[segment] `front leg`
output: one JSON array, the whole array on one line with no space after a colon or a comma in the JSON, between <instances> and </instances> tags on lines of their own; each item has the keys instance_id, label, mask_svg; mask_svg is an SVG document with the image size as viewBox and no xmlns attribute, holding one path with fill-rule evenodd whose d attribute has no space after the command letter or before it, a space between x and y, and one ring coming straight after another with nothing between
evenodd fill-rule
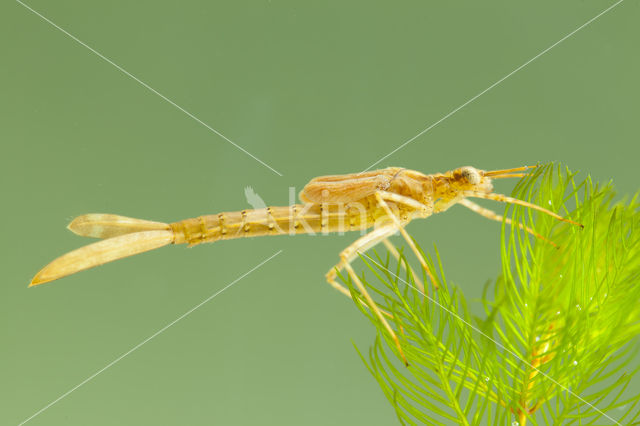
<instances>
[{"instance_id":1,"label":"front leg","mask_svg":"<svg viewBox=\"0 0 640 426\"><path fill-rule=\"evenodd\" d=\"M462 198L458 203L481 215L489 219L501 222L504 220L504 222L510 225L512 224L512 220L510 218L499 215L493 211L485 208L467 199ZM557 244L541 235L537 233L532 229L528 227L521 223L518 223L519 228L540 239L550 244L556 248L559 248Z\"/></svg>"}]
</instances>

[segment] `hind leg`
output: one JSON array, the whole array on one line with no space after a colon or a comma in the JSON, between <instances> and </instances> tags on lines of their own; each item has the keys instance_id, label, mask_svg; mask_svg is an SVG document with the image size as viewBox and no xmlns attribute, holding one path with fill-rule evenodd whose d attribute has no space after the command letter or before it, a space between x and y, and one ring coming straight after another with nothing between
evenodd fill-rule
<instances>
[{"instance_id":1,"label":"hind leg","mask_svg":"<svg viewBox=\"0 0 640 426\"><path fill-rule=\"evenodd\" d=\"M390 224L373 230L360 238L343 250L340 254L340 262L327 272L326 279L331 286L345 295L351 298L351 294L349 290L336 281L337 273L345 268L345 265L350 263L361 253L376 245L395 233L397 229L395 226Z\"/></svg>"},{"instance_id":2,"label":"hind leg","mask_svg":"<svg viewBox=\"0 0 640 426\"><path fill-rule=\"evenodd\" d=\"M391 327L374 301L369 293L366 289L349 263L344 266L357 288L360 290L372 312L376 315L390 335L394 342L406 367L410 366L401 347L400 342L395 332Z\"/></svg>"},{"instance_id":3,"label":"hind leg","mask_svg":"<svg viewBox=\"0 0 640 426\"><path fill-rule=\"evenodd\" d=\"M380 227L360 238L341 252L340 256L341 260L337 265L328 272L326 276L328 283L336 289L351 298L351 294L347 288L336 282L337 272L346 269L351 279L364 298L368 307L381 322L393 340L398 351L406 366L409 365L403 352L398 337L384 316L385 315L392 317L389 313L385 312L380 309L364 286L351 266L351 262L361 253L374 246L396 232L397 230L396 225L388 225Z\"/></svg>"},{"instance_id":4,"label":"hind leg","mask_svg":"<svg viewBox=\"0 0 640 426\"><path fill-rule=\"evenodd\" d=\"M388 238L385 238L382 242L390 253L391 253L401 266L406 270L407 268L411 273L413 277L419 292L426 296L426 290L424 285L411 266L407 263L402 262L399 254L394 245L390 242Z\"/></svg>"},{"instance_id":5,"label":"hind leg","mask_svg":"<svg viewBox=\"0 0 640 426\"><path fill-rule=\"evenodd\" d=\"M436 290L438 289L438 284L431 272L422 255L417 248L413 240L406 231L403 224L402 224L397 216L391 209L385 200L393 201L393 202L424 210L423 214L425 217L431 214L431 211L429 207L411 198L396 194L384 191L378 191L376 194L377 201L385 211L388 217L392 220L407 243L418 259L421 265L427 274L433 285Z\"/></svg>"}]
</instances>

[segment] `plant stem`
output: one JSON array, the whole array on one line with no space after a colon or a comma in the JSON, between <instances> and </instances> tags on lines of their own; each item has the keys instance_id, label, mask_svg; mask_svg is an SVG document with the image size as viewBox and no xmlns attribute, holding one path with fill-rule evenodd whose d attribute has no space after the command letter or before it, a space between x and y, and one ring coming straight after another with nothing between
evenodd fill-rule
<instances>
[{"instance_id":1,"label":"plant stem","mask_svg":"<svg viewBox=\"0 0 640 426\"><path fill-rule=\"evenodd\" d=\"M524 409L519 410L519 416L518 421L520 426L526 426L527 420L526 411L526 407L523 407Z\"/></svg>"}]
</instances>

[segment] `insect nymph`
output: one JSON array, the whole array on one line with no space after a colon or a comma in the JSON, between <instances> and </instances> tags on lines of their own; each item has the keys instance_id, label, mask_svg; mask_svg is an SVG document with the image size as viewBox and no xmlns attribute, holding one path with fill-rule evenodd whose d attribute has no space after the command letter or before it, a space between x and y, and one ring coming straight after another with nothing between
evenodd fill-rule
<instances>
[{"instance_id":1,"label":"insect nymph","mask_svg":"<svg viewBox=\"0 0 640 426\"><path fill-rule=\"evenodd\" d=\"M102 240L65 254L44 267L32 280L31 285L42 284L101 264L171 244L197 244L235 238L290 234L340 232L372 229L341 252L340 262L327 273L327 281L335 288L350 297L352 293L336 281L337 271L346 270L370 308L384 324L402 354L396 335L350 265L359 254L381 242L390 247L387 239L399 231L429 274L423 258L404 228L411 220L442 212L458 203L490 219L502 221L501 216L472 202L468 198L480 198L522 205L542 212L560 220L581 226L540 206L492 192L492 179L522 177L530 167L486 171L467 166L447 172L427 175L417 171L396 167L356 174L324 176L312 179L300 193L301 204L207 215L168 224L109 214L88 214L77 217L69 224L69 229L78 235L103 239ZM523 226L526 231L543 238L530 229Z\"/></svg>"}]
</instances>

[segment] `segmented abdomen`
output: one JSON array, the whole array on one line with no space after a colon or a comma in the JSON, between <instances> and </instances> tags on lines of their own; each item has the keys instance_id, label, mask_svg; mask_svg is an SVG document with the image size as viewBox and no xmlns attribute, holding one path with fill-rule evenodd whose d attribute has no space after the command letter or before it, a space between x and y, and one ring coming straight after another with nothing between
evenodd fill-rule
<instances>
[{"instance_id":1,"label":"segmented abdomen","mask_svg":"<svg viewBox=\"0 0 640 426\"><path fill-rule=\"evenodd\" d=\"M219 240L270 235L342 232L365 229L374 225L376 214L367 203L359 203L351 205L327 205L311 204L303 205L299 204L283 207L268 207L264 209L221 213L213 215L206 215L177 222L170 224L175 236L174 244L187 243L191 245Z\"/></svg>"}]
</instances>

